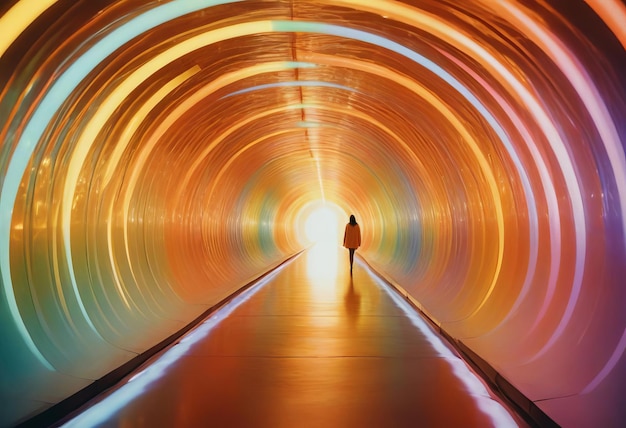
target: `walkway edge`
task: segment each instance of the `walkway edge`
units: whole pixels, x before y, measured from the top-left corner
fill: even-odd
[[[293,254],[282,261],[272,266],[267,270],[206,310],[183,328],[137,356],[98,379],[86,387],[38,414],[16,425],[20,428],[50,426],[55,427],[61,425],[67,421],[71,414],[92,399],[112,387],[143,364],[152,357],[174,343],[185,334],[205,320],[213,313],[253,286],[265,277],[301,254],[305,250],[302,250]]]
[[[490,386],[491,390],[512,406],[522,418],[533,427],[558,428],[559,426],[533,402],[507,380],[486,361],[472,350],[459,339],[455,338],[441,327],[441,323],[428,313],[421,303],[412,296],[400,285],[381,270],[373,265],[363,257],[358,255],[360,259],[388,285],[410,303],[413,308],[425,318],[431,325],[460,355],[476,372]]]

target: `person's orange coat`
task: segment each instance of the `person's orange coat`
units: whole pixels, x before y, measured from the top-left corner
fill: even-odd
[[[344,247],[354,249],[358,248],[361,244],[361,237],[360,228],[358,224],[352,226],[349,222],[345,228],[343,244]]]

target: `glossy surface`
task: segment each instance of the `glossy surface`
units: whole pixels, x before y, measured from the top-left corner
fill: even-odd
[[[234,309],[209,330],[210,319],[141,373],[130,376],[131,381],[123,385],[69,422],[64,426],[164,426],[283,427],[306,426],[344,427],[420,426],[437,427],[518,427],[519,418],[509,412],[482,384],[467,367],[395,293],[381,284],[366,266],[357,261],[352,278],[348,272],[347,251],[333,247],[314,247],[284,267],[266,284]],[[143,393],[131,399],[131,390],[139,388]],[[166,367],[161,360],[171,360]]]
[[[621,426],[626,418],[626,185],[626,6],[621,0],[246,0],[76,0],[8,0],[0,4],[0,426],[21,422],[65,399],[171,335],[227,295],[320,238],[339,244],[348,214],[355,214],[363,233],[362,257],[410,294],[443,330],[481,357],[520,392],[562,426]]]

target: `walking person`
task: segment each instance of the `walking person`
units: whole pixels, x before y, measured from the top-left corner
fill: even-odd
[[[354,254],[356,250],[361,244],[361,238],[360,227],[357,222],[354,215],[350,215],[349,222],[350,223],[346,224],[344,235],[343,246],[349,250],[350,270],[350,274],[352,275],[353,264]]]

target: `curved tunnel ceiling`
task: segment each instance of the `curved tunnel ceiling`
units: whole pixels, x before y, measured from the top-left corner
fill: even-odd
[[[16,1],[0,7],[3,39],[0,43],[0,184],[0,238],[3,426],[25,420],[79,390],[181,328],[229,293],[307,246],[306,219],[317,207],[331,207],[343,217],[353,212],[363,227],[363,258],[408,292],[442,329],[476,353],[556,422],[564,426],[615,425],[626,417],[620,400],[626,393],[626,286],[626,175],[625,6],[619,1],[338,1],[47,1]]]

